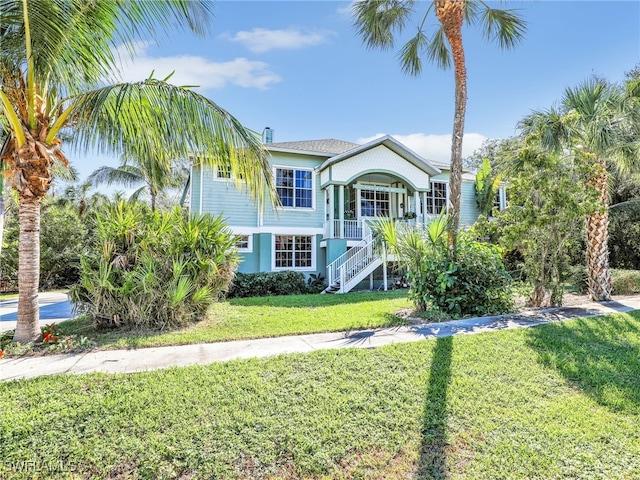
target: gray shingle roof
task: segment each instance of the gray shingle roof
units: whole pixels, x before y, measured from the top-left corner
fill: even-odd
[[[324,153],[334,155],[340,154],[359,146],[359,144],[335,139],[322,139],[318,140],[297,141],[289,142],[280,142],[265,144],[266,149],[275,148],[282,149]]]

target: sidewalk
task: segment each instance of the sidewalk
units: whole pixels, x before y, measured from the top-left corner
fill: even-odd
[[[286,353],[300,353],[326,349],[357,348],[373,348],[390,344],[411,342],[432,338],[463,334],[471,334],[517,328],[525,328],[547,323],[563,321],[572,318],[587,317],[617,312],[625,312],[640,309],[640,295],[619,301],[586,304],[578,306],[556,308],[490,317],[481,317],[437,323],[357,331],[314,334],[202,344],[139,349],[90,351],[80,353],[9,359],[0,360],[0,381],[33,378],[38,376],[60,374],[77,374],[93,372],[126,373],[152,370],[176,366],[200,365],[234,359],[264,357]]]

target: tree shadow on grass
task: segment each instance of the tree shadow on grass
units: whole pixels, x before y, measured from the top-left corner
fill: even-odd
[[[546,325],[528,330],[529,339],[527,343],[539,353],[539,361],[545,366],[555,369],[572,384],[591,397],[600,404],[616,412],[640,413],[640,321],[640,311],[632,314],[621,314]]]
[[[446,463],[447,437],[446,433],[447,419],[447,394],[451,376],[451,369],[453,342],[453,337],[440,337],[436,341],[431,363],[423,416],[422,440],[418,473],[420,479],[442,479],[447,478]]]

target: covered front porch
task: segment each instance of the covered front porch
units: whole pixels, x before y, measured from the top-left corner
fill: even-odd
[[[349,246],[369,235],[371,223],[377,218],[385,217],[413,223],[428,223],[434,214],[446,207],[447,197],[447,185],[443,183],[432,189],[431,176],[439,174],[439,170],[391,137],[386,136],[327,160],[319,169],[320,179],[320,186],[324,194],[324,236],[326,240],[339,239],[346,240]]]
[[[368,174],[358,178],[349,185],[328,185],[324,187],[325,206],[324,239],[344,239],[350,241],[360,241],[369,234],[371,225],[377,218],[385,217],[409,224],[427,224],[434,217],[434,213],[446,205],[446,185],[443,185],[443,191],[435,192],[413,189],[393,176],[382,174]],[[439,199],[434,207],[433,196],[434,192]]]

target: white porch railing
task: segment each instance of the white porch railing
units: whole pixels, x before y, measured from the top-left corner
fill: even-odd
[[[337,238],[351,240],[360,240],[370,234],[371,230],[366,220],[357,219],[340,220],[336,219],[325,223],[324,227],[325,233],[325,238]]]
[[[369,266],[376,266],[380,264],[380,259],[374,251],[373,240],[373,235],[369,229],[367,236],[327,266],[327,280],[329,286],[339,285],[339,293],[343,293],[353,288],[350,284],[354,280]],[[374,265],[374,260],[377,260]]]

